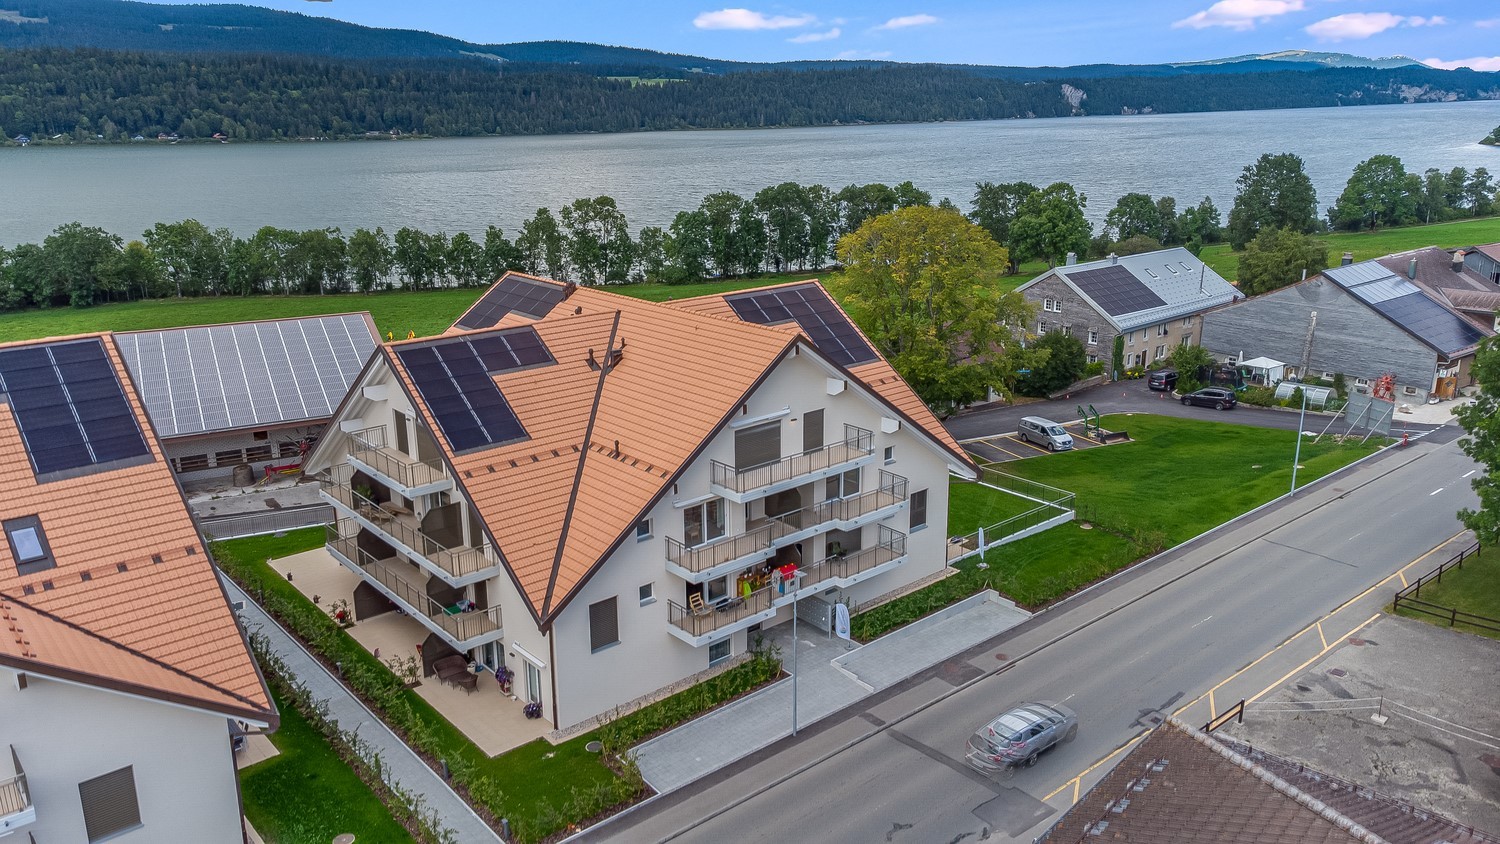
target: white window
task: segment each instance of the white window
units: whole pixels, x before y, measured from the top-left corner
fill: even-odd
[[[1157,360],[1163,359],[1166,355],[1166,345],[1158,345],[1155,350],[1154,359]]]
[[[709,665],[713,666],[721,663],[732,656],[732,638],[724,638],[726,639],[711,644],[709,648]]]
[[[1043,320],[1039,320],[1037,326],[1037,335],[1045,334],[1047,330],[1047,323]]]
[[[1091,353],[1087,355],[1087,362],[1091,364],[1098,362],[1098,355]]]
[[[1168,332],[1168,327],[1166,323],[1162,323],[1156,327],[1156,337],[1165,336]]]
[[[1044,312],[1050,312],[1052,309],[1052,298],[1044,298],[1043,304],[1043,308]]]
[[[1133,345],[1135,336],[1135,332],[1131,331],[1126,335],[1127,345]]]
[[[1180,340],[1180,345],[1186,346],[1191,345],[1192,341],[1192,333],[1183,334]]]
[[[1089,330],[1087,336],[1087,343],[1090,345],[1097,345],[1099,336],[1097,331],[1093,330]]]
[[[654,583],[649,583],[639,586],[639,602],[640,606],[646,606],[655,602],[654,593]]]
[[[1072,332],[1073,326],[1070,324],[1065,324],[1063,327],[1063,332],[1071,334]]]
[[[725,535],[725,512],[723,499],[714,498],[704,503],[685,508],[683,512],[684,524],[684,544],[691,547],[718,539]]]
[[[1335,377],[1335,373],[1324,371],[1321,376],[1325,379],[1331,380]]]
[[[1183,327],[1190,327],[1193,323],[1193,317],[1190,315],[1183,319],[1182,324]]]
[[[884,448],[883,460],[885,464],[890,464],[894,462],[894,446],[888,446]]]
[[[649,518],[638,521],[635,526],[635,536],[638,541],[643,541],[652,537],[652,530],[651,521]]]
[[[1362,386],[1360,387],[1368,386],[1368,380],[1364,378],[1356,378],[1355,381],[1356,386]]]

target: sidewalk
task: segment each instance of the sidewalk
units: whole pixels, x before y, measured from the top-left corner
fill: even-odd
[[[991,591],[966,600],[858,648],[807,625],[799,626],[796,671],[798,729],[804,729],[817,721],[1025,621],[1031,615]],[[788,678],[637,746],[633,752],[644,779],[659,793],[671,792],[791,734],[793,681]],[[787,672],[793,672],[791,624],[781,624],[765,632],[766,643],[779,647]]]
[[[454,833],[458,842],[502,842],[501,838],[434,772],[295,640],[227,577],[223,581],[231,601],[244,601],[244,608],[238,612],[248,630],[265,635],[270,648],[290,669],[315,698],[327,702],[330,715],[344,728],[355,732],[381,754],[387,780],[412,795],[421,797],[425,808],[436,812],[438,821]]]

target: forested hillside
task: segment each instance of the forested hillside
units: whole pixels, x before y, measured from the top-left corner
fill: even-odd
[[[1418,100],[1500,98],[1500,80],[1493,74],[1414,67],[1380,70],[1363,68],[1171,77],[1079,78],[1028,84],[929,65],[899,65],[818,72],[775,70],[719,75],[702,74],[667,84],[641,85],[594,75],[588,68],[562,69],[554,65],[479,62],[460,59],[345,60],[285,55],[166,54],[42,48],[0,51],[0,136],[114,141],[174,133],[189,139],[221,134],[239,140],[353,136],[390,130],[439,136],[829,125],[857,123],[988,119],[1397,103]]]

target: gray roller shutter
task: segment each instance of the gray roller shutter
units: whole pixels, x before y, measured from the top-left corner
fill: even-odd
[[[596,651],[619,641],[618,628],[617,599],[613,597],[590,605],[589,611],[591,642],[591,650]]]
[[[132,767],[129,766],[80,783],[79,788],[87,837],[90,842],[98,841],[120,832],[140,825],[141,821]]]
[[[819,409],[803,414],[803,451],[808,452],[824,447],[824,409]]]
[[[780,422],[772,422],[743,429],[736,432],[735,439],[736,468],[742,470],[774,462],[781,458],[780,430]]]

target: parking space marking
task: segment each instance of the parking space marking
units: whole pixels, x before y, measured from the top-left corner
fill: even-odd
[[[1247,704],[1256,700],[1279,687],[1289,679],[1303,671],[1310,665],[1326,656],[1331,649],[1326,645],[1320,652],[1254,695],[1246,699]],[[1341,644],[1358,632],[1384,615],[1384,612],[1377,612],[1365,621],[1357,625],[1346,634],[1335,642],[1335,646]]]
[[[1328,643],[1321,625],[1321,620],[1317,623],[1317,627],[1323,649],[1326,651],[1328,647]]]
[[[1073,802],[1077,803],[1079,796],[1079,785],[1084,777],[1129,749],[1149,735],[1150,730],[1144,730],[1125,743],[1083,771],[1043,797],[1041,801],[1046,802],[1069,787],[1070,785],[1074,787],[1074,795]]]

